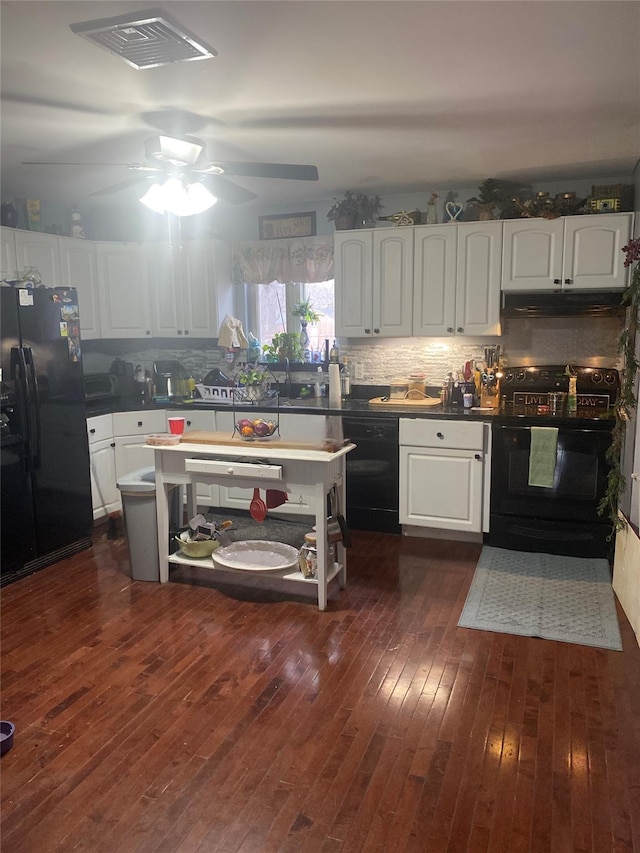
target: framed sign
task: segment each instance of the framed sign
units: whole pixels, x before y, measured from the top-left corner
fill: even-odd
[[[292,214],[259,216],[259,239],[264,240],[297,237],[307,237],[316,235],[316,212],[310,212]]]

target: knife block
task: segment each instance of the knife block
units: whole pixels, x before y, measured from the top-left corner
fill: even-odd
[[[498,409],[500,405],[500,384],[498,379],[493,372],[487,370],[487,381],[482,383],[481,388],[480,406],[483,408]]]

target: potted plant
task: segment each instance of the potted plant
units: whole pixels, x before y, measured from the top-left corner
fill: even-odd
[[[262,369],[256,364],[247,364],[238,374],[237,379],[238,387],[234,390],[239,401],[253,401],[262,399],[267,395],[271,378],[270,372],[266,369]]]
[[[336,230],[347,230],[355,228],[357,223],[360,210],[359,194],[350,191],[346,191],[342,199],[334,198],[334,202],[327,214],[327,219],[334,222]]]
[[[303,362],[303,353],[298,334],[289,332],[282,332],[273,336],[272,343],[263,345],[263,351],[268,361],[273,362],[286,361]]]
[[[514,203],[514,196],[523,198],[531,196],[531,187],[514,181],[491,179],[486,180],[480,185],[478,196],[468,199],[467,203],[476,206],[479,212],[478,217],[480,221],[495,219],[494,212],[498,208],[501,218],[516,218],[520,215],[516,210]]]
[[[377,217],[383,208],[380,196],[376,194],[370,197],[365,194],[360,194],[360,210],[361,222],[363,227],[375,227]]]

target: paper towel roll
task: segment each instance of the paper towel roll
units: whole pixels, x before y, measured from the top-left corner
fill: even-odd
[[[341,403],[341,388],[339,364],[331,363],[329,365],[329,403],[331,407],[338,407]]]

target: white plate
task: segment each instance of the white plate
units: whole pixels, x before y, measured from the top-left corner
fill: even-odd
[[[219,549],[212,555],[214,563],[224,568],[252,571],[271,571],[287,569],[298,564],[298,550],[289,544],[262,540],[246,540],[248,541],[237,542]]]

